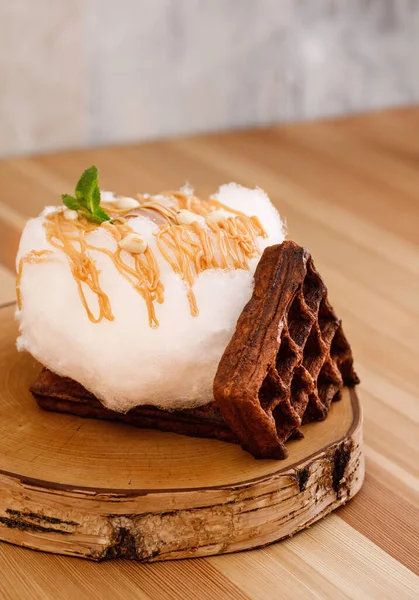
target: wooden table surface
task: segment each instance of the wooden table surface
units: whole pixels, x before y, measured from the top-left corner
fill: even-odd
[[[21,230],[26,219],[37,214],[45,204],[57,204],[61,192],[70,192],[83,169],[92,164],[99,166],[101,187],[127,193],[177,188],[189,179],[202,196],[211,193],[220,184],[231,180],[265,189],[288,222],[289,237],[308,247],[329,287],[332,302],[342,318],[357,360],[365,418],[366,481],[362,490],[350,504],[293,538],[258,551],[186,561],[147,564],[119,561],[97,564],[0,544],[0,598],[103,599],[230,599],[347,598],[400,599],[419,597],[419,481],[418,423],[419,419],[419,108],[411,108],[324,122],[309,123],[137,145],[14,158],[0,162],[0,303],[14,299],[14,259]]]

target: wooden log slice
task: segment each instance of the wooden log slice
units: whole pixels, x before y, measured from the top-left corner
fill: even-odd
[[[359,402],[354,389],[345,388],[342,400],[333,404],[326,420],[303,425],[304,439],[289,442],[289,457],[284,460],[256,460],[237,445],[206,439],[199,439],[151,430],[142,430],[124,424],[42,411],[28,390],[42,368],[27,353],[19,354],[15,348],[17,329],[13,316],[15,305],[0,308],[0,540],[40,550],[98,560],[119,557],[148,561],[203,556],[238,551],[265,545],[289,536],[310,525],[354,496],[362,485],[364,470],[362,447],[362,421]]]

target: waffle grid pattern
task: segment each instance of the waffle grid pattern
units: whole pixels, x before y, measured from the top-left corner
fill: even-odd
[[[262,385],[259,395],[263,409],[273,416],[279,437],[283,442],[295,434],[302,423],[324,419],[327,415],[331,401],[339,399],[344,382],[341,370],[346,354],[350,350],[342,331],[341,321],[334,312],[327,299],[327,291],[310,258],[307,263],[307,274],[295,297],[285,318],[278,350],[275,361]],[[270,390],[267,395],[263,390]],[[352,379],[347,383],[352,384]]]
[[[224,417],[241,441],[242,445],[257,457],[284,458],[288,454],[284,443],[291,437],[302,437],[299,427],[305,423],[326,418],[331,402],[339,399],[344,385],[353,386],[359,381],[354,371],[351,349],[343,332],[341,322],[328,301],[327,289],[308,252],[291,241],[265,250],[255,275],[255,291],[238,322],[236,332],[221,361],[214,388],[215,395]],[[262,370],[252,369],[256,361],[262,366]]]

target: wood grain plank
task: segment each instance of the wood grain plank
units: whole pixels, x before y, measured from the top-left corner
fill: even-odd
[[[227,578],[221,577],[218,571],[204,559],[151,564],[146,565],[123,560],[104,563],[93,563],[79,559],[71,559],[27,550],[14,546],[0,544],[0,564],[2,568],[2,578],[0,578],[0,597],[13,599],[22,598],[60,600],[72,600],[77,597],[98,600],[112,598],[124,600],[131,598],[142,600],[182,600],[186,598],[197,598],[204,600],[219,598],[227,600],[248,600],[249,596]]]
[[[364,139],[390,156],[395,156],[414,165],[419,161],[419,149],[415,136],[412,136],[412,126],[417,109],[410,107],[405,109],[389,111],[380,111],[370,115],[368,119],[361,115],[357,115],[344,120],[333,120],[334,127],[350,138]]]
[[[15,263],[20,237],[21,231],[11,226],[0,217],[0,264],[11,272],[15,273]]]
[[[11,302],[15,300],[15,275],[10,271],[4,267],[0,263],[0,305],[5,304]]]
[[[296,597],[330,599],[350,598],[356,600],[379,598],[383,600],[412,599],[419,591],[419,579],[409,570],[337,516],[332,515],[311,529],[303,532],[291,539],[258,552],[245,553],[234,557],[227,563],[223,557],[212,557],[207,560],[256,600],[274,597],[276,593],[286,600]]]
[[[0,161],[0,178],[3,184],[1,203],[9,207],[10,210],[21,215],[21,218],[26,219],[39,214],[45,205],[57,203],[58,196],[55,190],[48,187],[48,178],[34,177],[32,170],[32,159],[19,159],[15,158],[7,161]]]
[[[388,158],[366,142],[359,140],[351,140],[333,129],[333,125],[327,123],[314,126],[270,131],[251,132],[232,138],[223,144],[225,151],[236,152],[253,162],[257,162],[257,157],[263,157],[264,166],[277,174],[299,182],[304,187],[325,198],[329,198],[333,195],[335,203],[339,205],[346,205],[350,196],[351,206],[361,217],[379,224],[385,229],[395,231],[414,242],[418,239],[413,223],[407,218],[410,211],[418,218],[418,208],[415,201],[415,191],[418,179],[417,171],[413,165],[403,163],[396,158]],[[383,179],[382,173],[387,171],[390,161],[394,175],[390,182]],[[398,200],[396,205],[393,200],[396,193]],[[379,201],[380,211],[375,210]],[[280,145],[281,151],[276,151]]]
[[[419,524],[417,507],[399,496],[397,489],[391,488],[368,472],[361,494],[337,512],[338,516],[348,524],[410,570],[419,575],[419,558],[416,545],[419,535]]]
[[[304,600],[325,599],[346,600],[348,595],[327,579],[314,567],[310,565],[289,548],[288,542],[282,542],[280,551],[276,552],[273,547],[251,552],[246,552],[228,557],[211,557],[206,560],[216,567],[221,574],[235,583],[240,589],[244,591],[254,600],[265,600],[269,598],[281,598],[281,600],[291,600],[297,598]],[[303,533],[299,533],[297,539],[302,540]]]
[[[419,425],[419,404],[415,395],[405,391],[391,382],[389,378],[378,374],[364,365],[359,365],[358,368],[363,384],[363,389],[378,398],[380,403],[390,407],[394,410],[402,414],[413,423]]]
[[[204,600],[211,600],[215,598],[222,598],[226,600],[248,600],[249,596],[242,590],[227,578],[220,579],[218,571],[204,559],[195,559],[188,561],[177,561],[170,563],[162,563],[150,565],[141,565],[130,562],[125,564],[126,574],[132,582],[147,593],[153,598],[164,600],[183,600],[187,598],[198,598]]]
[[[323,123],[313,128],[286,130],[280,133],[282,143],[286,140],[285,149],[289,156],[289,145],[308,166],[304,171],[304,177],[310,175],[310,187],[314,187],[312,179],[318,182],[319,190],[326,184],[328,188],[327,195],[335,191],[334,184],[338,186],[337,191],[342,190],[346,183],[356,187],[362,181],[362,193],[352,198],[353,208],[362,214],[371,216],[371,206],[361,203],[366,194],[379,195],[382,211],[381,218],[387,219],[393,215],[396,208],[403,212],[410,211],[417,215],[418,209],[415,200],[419,176],[413,165],[396,156],[390,157],[365,140],[348,136],[338,131],[329,123]],[[393,175],[391,182],[386,182],[381,175],[390,169]],[[326,168],[334,176],[322,182],[321,177]],[[394,206],[393,197],[396,192],[399,200],[397,207]],[[310,162],[306,159],[310,154]],[[374,220],[378,217],[374,213]]]
[[[412,494],[419,494],[419,481],[417,477],[409,472],[400,465],[395,456],[385,456],[379,452],[365,444],[365,454],[369,461],[375,464],[393,480],[395,487],[399,488],[402,485],[409,489]]]
[[[417,514],[419,514],[419,483],[417,479],[404,481],[399,477],[395,467],[391,468],[379,461],[374,453],[369,452],[369,455],[367,459],[368,465],[368,471],[369,475],[382,483],[385,487],[394,491],[402,502],[406,501],[407,503],[415,508]],[[412,542],[417,544],[416,539]]]
[[[325,520],[319,524],[319,528],[307,531],[305,541],[300,544],[297,537],[291,539],[288,543],[293,551],[339,588],[351,598],[358,600],[363,598],[398,599],[412,599],[419,591],[419,579],[409,570],[384,552],[371,541],[357,532],[349,525],[345,523],[337,516],[331,515],[330,519]],[[280,545],[273,550],[280,553]]]

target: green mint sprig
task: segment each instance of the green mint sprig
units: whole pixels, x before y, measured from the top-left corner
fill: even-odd
[[[99,224],[106,221],[110,221],[110,217],[104,209],[100,205],[100,191],[98,181],[98,170],[96,166],[92,166],[84,171],[77,184],[75,190],[75,196],[67,194],[62,194],[61,198],[65,206],[70,209],[78,211],[84,217],[90,221]]]

